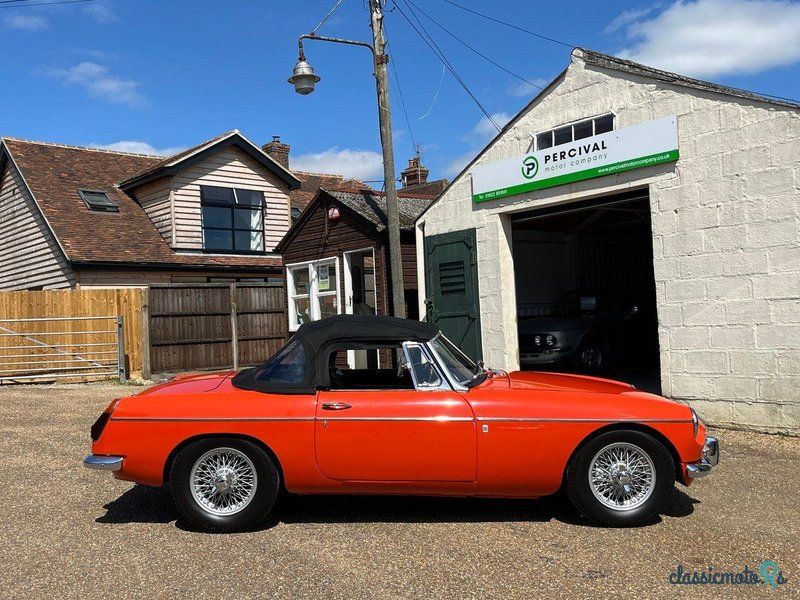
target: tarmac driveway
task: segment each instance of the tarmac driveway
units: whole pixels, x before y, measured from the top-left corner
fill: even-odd
[[[0,387],[0,496],[5,507],[0,548],[0,596],[18,598],[220,598],[295,597],[358,598],[608,597],[713,596],[800,596],[800,439],[717,430],[722,450],[721,463],[712,475],[689,488],[678,487],[658,523],[625,531],[591,527],[560,497],[523,501],[457,499],[287,496],[281,500],[275,520],[259,531],[233,535],[205,535],[186,530],[177,517],[168,491],[114,481],[109,474],[90,472],[80,464],[89,447],[88,428],[111,398],[138,392],[137,388],[113,385]],[[687,571],[741,572],[746,567],[757,570],[764,560],[776,561],[788,582],[774,590],[764,585],[672,585],[668,579],[680,564]]]

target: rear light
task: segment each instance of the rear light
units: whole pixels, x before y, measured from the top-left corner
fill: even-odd
[[[111,402],[92,426],[90,431],[92,440],[95,442],[99,440],[111,416],[119,401],[118,399]]]

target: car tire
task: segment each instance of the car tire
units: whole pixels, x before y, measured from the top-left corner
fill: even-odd
[[[181,450],[175,458],[170,473],[170,485],[173,498],[180,514],[190,526],[202,531],[223,533],[249,530],[260,524],[269,514],[277,499],[280,485],[280,476],[274,461],[258,446],[245,440],[233,438],[210,438],[193,442]]]
[[[566,470],[567,493],[573,504],[582,515],[596,524],[614,527],[629,527],[644,524],[652,520],[668,501],[674,488],[675,476],[674,462],[670,453],[658,440],[643,432],[630,430],[616,430],[602,434],[591,440],[573,456]]]
[[[601,340],[594,338],[590,338],[581,341],[574,355],[573,360],[575,368],[584,373],[595,373],[599,372],[604,368],[606,360],[606,355],[604,347]]]

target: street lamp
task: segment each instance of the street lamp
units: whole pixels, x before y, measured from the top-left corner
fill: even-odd
[[[303,95],[307,95],[313,92],[315,84],[320,81],[320,77],[315,74],[313,69],[310,64],[306,61],[301,47],[300,55],[293,71],[293,75],[288,80],[289,83],[293,84],[297,93]]]
[[[385,43],[382,24],[383,16],[380,0],[369,0],[371,15],[371,25],[374,46],[364,42],[316,35],[315,33],[301,35],[298,40],[298,60],[294,68],[292,76],[287,81],[294,86],[297,93],[307,95],[313,92],[316,84],[320,79],[306,59],[303,47],[303,39],[333,42],[366,47],[372,52],[377,92],[380,133],[383,156],[383,164],[387,211],[393,314],[399,317],[405,317],[405,305],[398,205],[394,163],[391,118],[386,64],[390,58],[385,51]]]

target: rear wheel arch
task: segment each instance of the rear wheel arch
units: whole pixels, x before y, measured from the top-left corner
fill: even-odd
[[[281,463],[274,451],[265,443],[260,439],[249,435],[234,433],[214,433],[212,434],[199,434],[186,439],[177,445],[170,453],[163,467],[163,483],[168,483],[170,479],[170,475],[175,458],[184,448],[197,441],[217,438],[238,439],[252,443],[266,453],[267,455],[274,463],[279,475],[279,486],[284,489],[284,475]]]
[[[681,458],[671,441],[662,433],[656,429],[642,423],[632,422],[614,423],[598,428],[587,435],[575,448],[564,465],[562,476],[562,489],[566,483],[567,469],[574,458],[589,442],[601,435],[613,431],[637,431],[649,435],[665,447],[671,456],[675,467],[675,475],[676,481],[682,481],[681,464]]]

